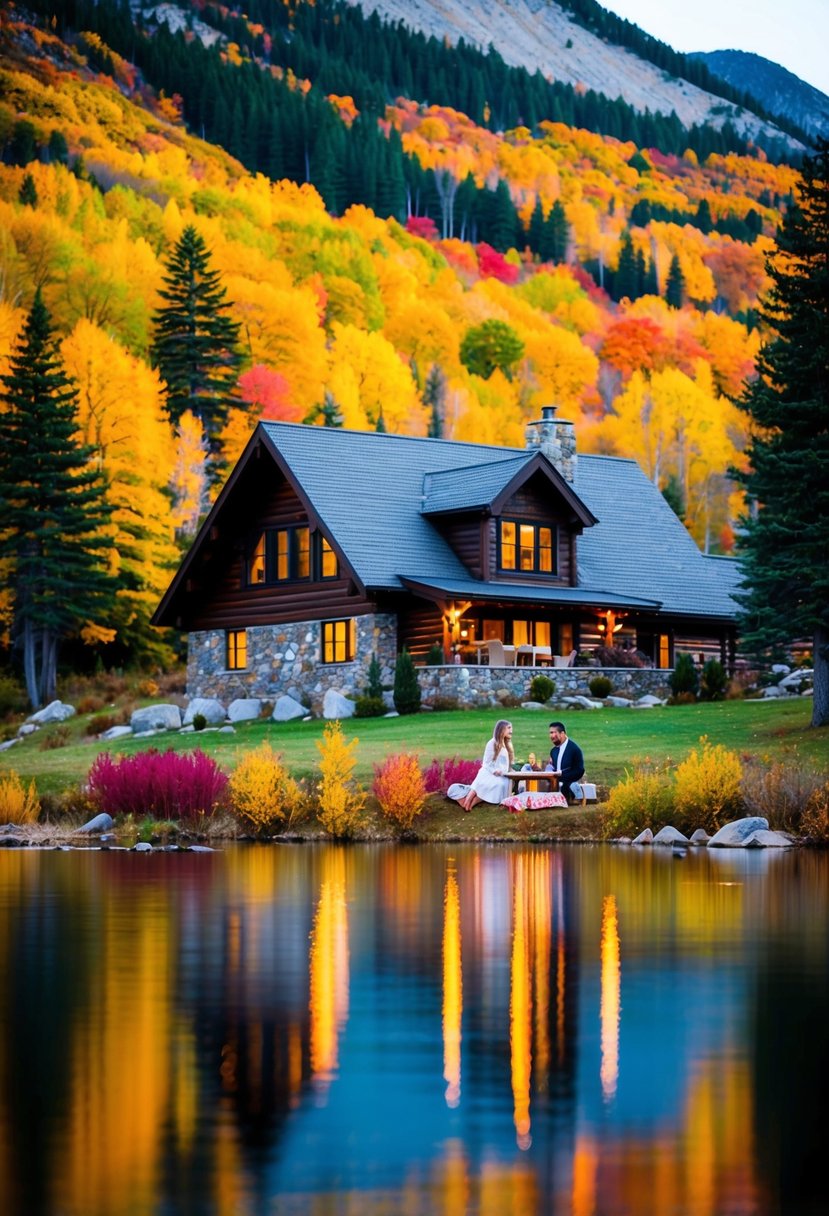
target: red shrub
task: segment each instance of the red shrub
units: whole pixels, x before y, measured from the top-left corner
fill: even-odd
[[[97,757],[89,772],[88,787],[92,799],[101,810],[113,814],[151,815],[161,819],[191,818],[204,814],[211,814],[224,795],[229,778],[212,759],[199,750],[187,754],[168,750],[164,754],[152,749],[134,755],[115,758],[105,751]]]
[[[373,792],[379,803],[384,814],[405,829],[409,829],[417,815],[421,812],[427,792],[416,756],[411,754],[388,756],[382,765],[375,765],[375,777],[373,785]]]
[[[517,281],[519,274],[519,268],[506,261],[503,255],[485,242],[481,242],[476,247],[479,265],[479,270],[482,277],[493,277],[506,284],[511,284]]]
[[[471,784],[480,768],[480,762],[476,760],[466,760],[456,756],[445,760],[434,759],[424,773],[424,784],[427,793],[444,792],[453,783]]]
[[[438,233],[437,227],[434,221],[428,216],[409,216],[406,222],[406,231],[415,236],[428,240],[433,240],[437,239]]]

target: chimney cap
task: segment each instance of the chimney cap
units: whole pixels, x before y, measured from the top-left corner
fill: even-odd
[[[551,421],[554,419],[557,407],[551,404],[542,406],[541,412],[541,421]]]

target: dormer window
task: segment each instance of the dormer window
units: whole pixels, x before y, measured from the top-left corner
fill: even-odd
[[[503,570],[529,573],[556,574],[555,528],[517,520],[505,519],[500,522],[499,537],[499,568]]]

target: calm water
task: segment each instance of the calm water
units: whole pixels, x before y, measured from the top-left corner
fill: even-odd
[[[215,855],[0,852],[0,1209],[4,1215],[119,1216],[153,1214],[409,1214],[538,1216],[808,1216],[829,1211],[829,956],[829,854],[693,853],[596,847],[283,847],[233,848]]]

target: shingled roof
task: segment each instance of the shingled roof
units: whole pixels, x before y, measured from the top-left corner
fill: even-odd
[[[614,457],[579,455],[573,493],[598,523],[586,528],[578,543],[578,589],[551,587],[548,592],[518,580],[494,584],[476,581],[424,513],[485,506],[539,451],[263,421],[257,431],[281,458],[320,520],[366,589],[398,589],[416,582],[463,597],[500,595],[551,603],[568,601],[657,606],[670,614],[733,619],[737,608],[730,594],[740,577],[735,561],[705,557],[661,495],[634,461]]]

